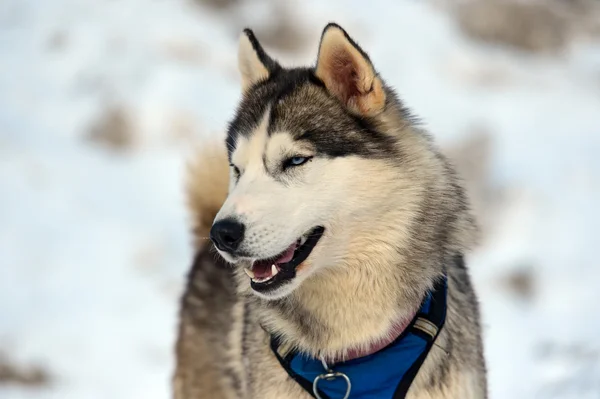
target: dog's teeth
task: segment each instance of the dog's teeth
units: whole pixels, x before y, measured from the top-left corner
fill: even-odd
[[[271,277],[261,278],[252,278],[252,281],[256,283],[263,283],[270,280],[273,276],[269,276]]]
[[[254,279],[255,275],[254,272],[247,268],[244,268],[244,272],[252,279]]]
[[[307,240],[307,238],[308,237],[304,236],[302,237],[301,237],[300,241],[300,245],[304,245],[304,244]]]
[[[275,264],[274,263],[271,267],[271,271],[272,273],[271,277],[275,277],[273,276],[277,275],[278,271],[279,271]]]

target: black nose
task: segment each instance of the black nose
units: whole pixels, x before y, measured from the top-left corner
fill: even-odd
[[[244,233],[245,229],[244,225],[232,219],[224,219],[213,224],[213,225],[210,231],[210,238],[216,247],[220,250],[228,252],[233,252],[238,248],[244,237]]]

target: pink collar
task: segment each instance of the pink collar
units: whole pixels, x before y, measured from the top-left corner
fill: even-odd
[[[333,364],[352,360],[371,355],[381,350],[389,345],[397,339],[406,329],[411,323],[417,312],[415,311],[410,317],[404,318],[394,323],[386,335],[382,338],[372,343],[367,348],[352,348],[348,350],[345,356],[339,358],[329,359],[329,363]]]

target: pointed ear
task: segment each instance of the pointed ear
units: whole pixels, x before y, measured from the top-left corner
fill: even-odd
[[[386,96],[381,79],[377,75],[367,55],[347,34],[340,26],[330,23],[324,29],[321,40],[315,73],[317,77],[323,81],[327,89],[343,103],[353,113],[363,116],[374,116],[381,112],[385,106]]]
[[[238,67],[241,75],[242,83],[242,88],[244,92],[254,84],[260,81],[268,79],[271,74],[280,68],[276,61],[270,58],[265,52],[253,33],[250,29],[245,29],[241,35],[239,40],[238,53]]]

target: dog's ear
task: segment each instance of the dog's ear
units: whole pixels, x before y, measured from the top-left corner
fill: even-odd
[[[353,113],[363,116],[374,116],[381,112],[385,105],[386,96],[381,79],[377,75],[368,56],[347,34],[341,27],[331,22],[325,28],[322,34],[315,73],[318,78],[322,80],[329,92],[335,96]]]
[[[267,55],[253,33],[250,29],[245,29],[239,38],[238,55],[238,67],[241,75],[242,83],[242,88],[244,92],[254,84],[260,81],[268,79],[280,66],[272,58]]]

